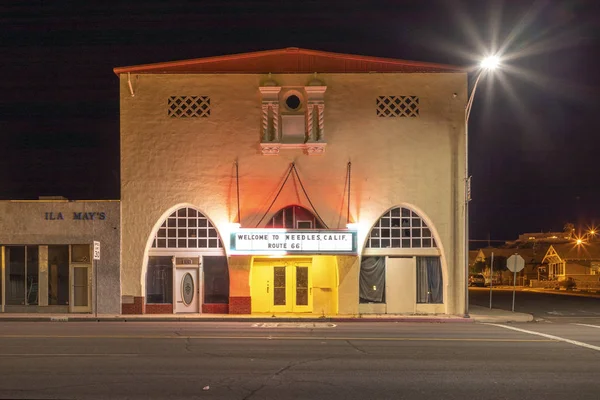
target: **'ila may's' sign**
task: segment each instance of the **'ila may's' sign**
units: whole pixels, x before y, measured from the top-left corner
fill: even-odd
[[[72,212],[72,220],[106,220],[106,212]],[[63,220],[66,218],[62,212],[45,212],[44,217],[45,220]]]

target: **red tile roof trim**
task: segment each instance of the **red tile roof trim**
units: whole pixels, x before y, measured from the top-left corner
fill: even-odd
[[[337,53],[297,48],[287,48],[283,49],[270,50],[212,57],[114,68],[114,73],[118,75],[123,73],[156,74],[205,73],[322,73],[363,73],[376,72],[385,73],[396,72],[417,73],[421,72],[432,73],[465,73],[469,70],[464,67],[440,64],[385,58]]]

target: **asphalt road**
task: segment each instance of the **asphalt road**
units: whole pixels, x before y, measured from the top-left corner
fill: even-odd
[[[524,290],[518,290],[515,294],[515,311],[533,314],[536,320],[540,321],[544,320],[554,322],[583,322],[600,323],[600,297],[588,297],[563,294],[548,294]],[[512,290],[500,289],[494,289],[492,296],[492,307],[507,310],[512,310],[512,298],[513,294]],[[470,304],[489,307],[489,288],[470,288],[469,293],[469,298]]]
[[[531,323],[527,324],[425,323],[295,323],[284,323],[134,322],[2,322],[0,326],[0,398],[35,399],[164,399],[370,399],[598,399],[600,391],[600,324],[592,325]]]

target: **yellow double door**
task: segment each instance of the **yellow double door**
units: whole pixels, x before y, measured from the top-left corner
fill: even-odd
[[[313,304],[311,263],[304,261],[282,260],[274,260],[266,262],[257,262],[252,265],[252,312],[261,312],[286,313],[293,312],[312,312]]]

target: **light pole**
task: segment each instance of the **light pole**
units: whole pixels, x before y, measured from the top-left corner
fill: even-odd
[[[500,60],[498,56],[493,55],[485,58],[481,61],[474,84],[465,109],[465,167],[464,220],[465,250],[465,280],[464,284],[465,290],[465,302],[464,313],[465,317],[469,315],[469,291],[468,287],[469,267],[469,212],[470,190],[470,179],[468,167],[468,126],[470,114],[476,90],[480,79],[483,73],[496,69],[499,66]]]

